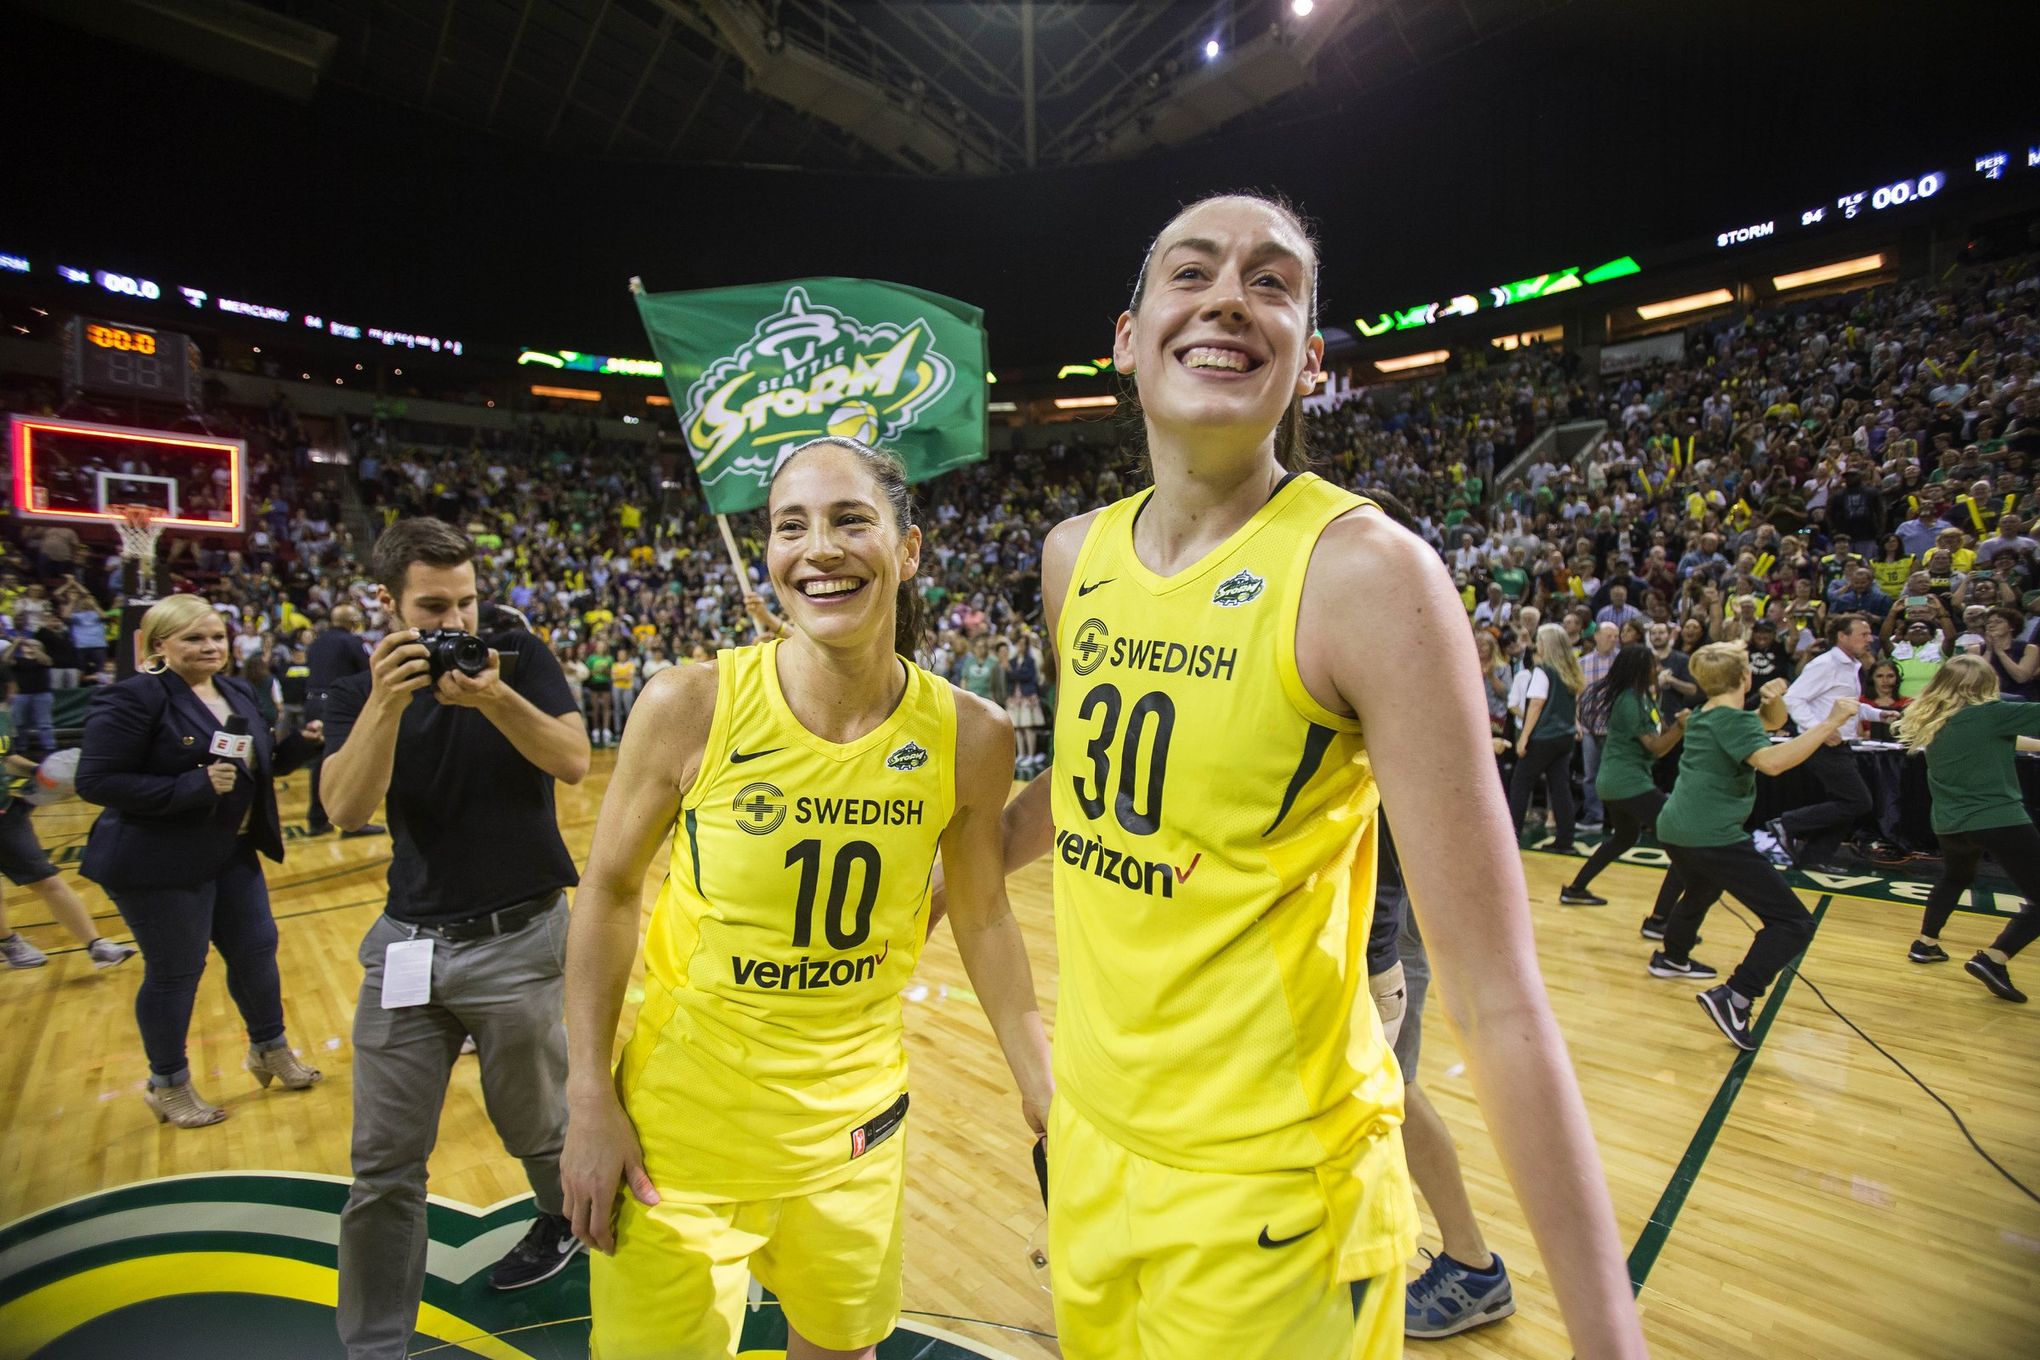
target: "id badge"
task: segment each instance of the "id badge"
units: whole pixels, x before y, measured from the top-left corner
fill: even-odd
[[[431,974],[434,940],[428,937],[391,942],[386,948],[380,1005],[387,1010],[426,1004],[431,999]]]

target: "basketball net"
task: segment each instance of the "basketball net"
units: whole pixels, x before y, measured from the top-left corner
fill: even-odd
[[[120,517],[114,524],[120,537],[122,558],[136,562],[138,589],[133,593],[143,598],[153,598],[155,591],[156,547],[164,528],[156,521],[156,514],[150,507],[139,505],[123,505],[116,508]]]

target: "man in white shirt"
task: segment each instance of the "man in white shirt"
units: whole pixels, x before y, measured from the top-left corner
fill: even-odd
[[[1826,864],[1859,819],[1872,810],[1872,800],[1848,743],[1858,737],[1860,721],[1883,722],[1896,716],[1862,702],[1858,718],[1850,720],[1802,765],[1820,785],[1820,801],[1790,810],[1766,826],[1800,869],[1817,869]],[[1830,650],[1810,660],[1786,692],[1785,701],[1790,716],[1803,732],[1818,727],[1840,698],[1861,696],[1861,668],[1874,636],[1868,617],[1845,613],[1829,619]]]

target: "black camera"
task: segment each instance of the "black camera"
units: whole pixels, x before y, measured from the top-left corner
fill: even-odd
[[[471,678],[479,677],[489,670],[489,648],[479,636],[456,629],[433,629],[420,631],[417,642],[426,648],[429,673],[435,685],[447,673],[456,671]]]

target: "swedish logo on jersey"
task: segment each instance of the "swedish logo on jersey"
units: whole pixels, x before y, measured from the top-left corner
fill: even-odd
[[[754,835],[768,835],[782,824],[787,814],[787,806],[783,792],[777,786],[764,782],[754,782],[743,787],[732,800],[732,807],[739,829]]]
[[[1211,602],[1223,608],[1234,608],[1250,603],[1261,595],[1265,587],[1265,580],[1244,569],[1218,585]]]
[[[1087,676],[1093,673],[1105,659],[1109,651],[1110,629],[1102,620],[1092,617],[1084,621],[1077,629],[1071,650],[1071,667],[1078,676]]]
[[[60,1360],[184,1355],[308,1357],[338,1355],[335,1326],[338,1220],[350,1192],[346,1178],[258,1172],[175,1177],[119,1187],[64,1204],[0,1228],[0,1356]],[[553,1277],[528,1289],[503,1294],[487,1287],[489,1269],[528,1229],[533,1212],[529,1195],[481,1210],[436,1196],[427,1205],[428,1246],[422,1304],[408,1352],[448,1360],[577,1360],[588,1355],[588,1267],[578,1258]],[[880,1360],[1011,1360],[1001,1352],[905,1318],[876,1352]],[[783,1360],[788,1329],[770,1294],[746,1314],[736,1350],[748,1360]]]
[[[929,758],[929,752],[910,739],[903,745],[889,754],[886,759],[887,768],[903,772],[915,770],[924,766]]]

